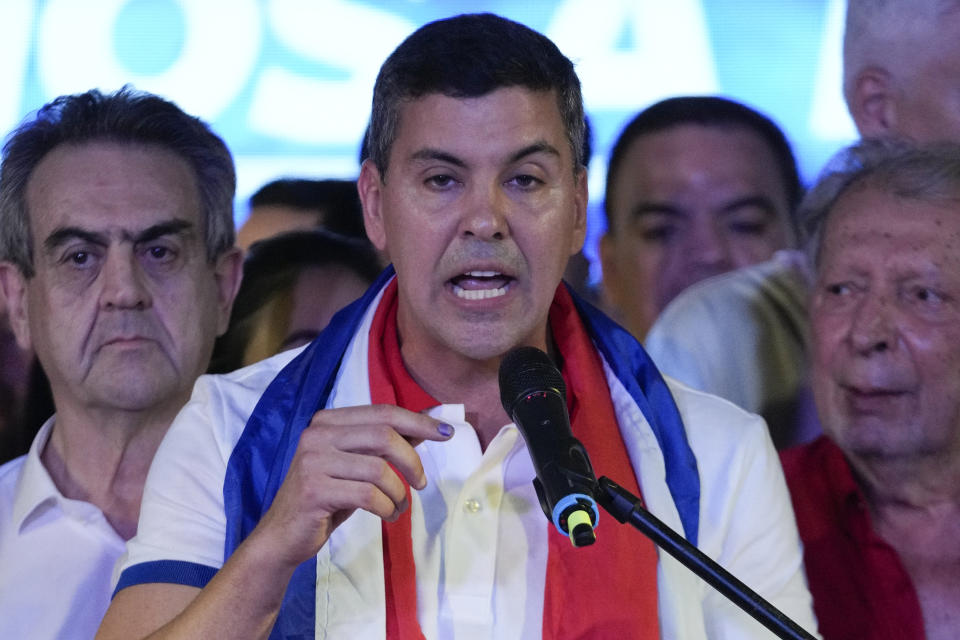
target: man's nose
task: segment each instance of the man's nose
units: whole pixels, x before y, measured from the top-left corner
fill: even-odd
[[[461,234],[484,240],[502,240],[509,235],[508,213],[510,208],[509,197],[496,185],[489,188],[475,187],[468,192],[463,218],[461,222]]]
[[[896,344],[897,336],[896,323],[894,318],[895,312],[889,300],[879,295],[867,292],[855,308],[851,320],[849,335],[850,344],[856,352],[868,356],[875,353],[885,352],[893,348]]]
[[[125,251],[115,250],[109,252],[100,273],[100,278],[102,282],[101,295],[101,306],[106,308],[127,309],[142,309],[151,306],[152,300],[146,278],[134,251]]]
[[[708,220],[694,225],[686,250],[690,252],[691,261],[695,268],[710,274],[724,272],[733,269],[733,260],[729,241],[716,221]]]

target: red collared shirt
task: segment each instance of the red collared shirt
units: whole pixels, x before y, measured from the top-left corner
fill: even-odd
[[[825,640],[923,640],[925,636],[921,607],[913,584],[896,551],[875,533],[863,495],[856,483],[851,469],[841,450],[830,440],[823,436],[811,443],[785,451],[781,457],[804,549],[804,561],[820,632]]]

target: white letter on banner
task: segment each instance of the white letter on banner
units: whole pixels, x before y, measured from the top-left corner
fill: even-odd
[[[682,94],[716,93],[718,89],[714,61],[701,0],[620,0],[604,2],[601,10],[595,0],[569,0],[561,3],[546,33],[576,65],[590,110],[615,109],[637,110],[665,97]],[[625,49],[619,44],[626,35],[633,46]]]
[[[261,134],[301,143],[358,144],[368,120],[373,84],[380,65],[398,44],[417,27],[414,23],[383,10],[339,0],[275,0],[269,4],[269,17],[271,28],[281,41],[310,60],[320,62],[343,71],[344,79],[327,80],[277,67],[268,67],[258,78],[249,115],[249,128]]]
[[[131,71],[116,57],[114,31],[116,19],[127,0],[106,0],[99,2],[78,2],[74,0],[49,0],[43,12],[38,50],[38,64],[41,80],[48,95],[80,92],[96,87],[110,91],[130,82],[137,88],[157,93],[178,103],[185,111],[208,120],[214,120],[243,87],[260,51],[260,18],[256,0],[205,0],[199,1],[175,0],[184,17],[186,32],[181,53],[167,69],[157,74],[141,75]]]

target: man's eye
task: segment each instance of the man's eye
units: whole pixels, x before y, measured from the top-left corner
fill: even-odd
[[[933,289],[925,287],[917,287],[914,292],[914,296],[918,301],[930,304],[936,304],[943,301],[943,296]]]
[[[63,268],[82,271],[87,271],[96,268],[99,262],[100,255],[95,251],[87,249],[74,249],[66,249],[60,256],[56,264]]]
[[[672,240],[676,236],[677,228],[673,225],[659,225],[644,228],[640,230],[640,236],[644,241],[658,243],[666,243]]]
[[[531,175],[525,174],[514,176],[510,181],[522,188],[530,188],[542,183],[541,180]]]
[[[759,236],[764,234],[767,230],[767,226],[765,222],[742,221],[731,222],[729,226],[730,230],[737,234]]]
[[[444,174],[440,174],[427,178],[426,183],[430,186],[437,188],[449,188],[455,181],[452,176]]]
[[[830,295],[837,296],[843,296],[848,295],[851,291],[851,287],[846,283],[835,283],[826,286],[826,290]]]
[[[154,245],[146,248],[145,254],[149,260],[155,263],[170,263],[176,256],[176,252],[168,246],[160,245]]]
[[[94,265],[95,254],[86,250],[72,250],[63,256],[62,263],[74,268],[89,268]]]

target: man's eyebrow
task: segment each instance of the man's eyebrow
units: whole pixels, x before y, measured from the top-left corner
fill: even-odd
[[[540,153],[546,153],[560,157],[560,153],[555,147],[544,141],[538,141],[519,150],[510,156],[510,162],[516,162],[529,155]]]
[[[668,203],[652,201],[643,201],[635,205],[630,211],[630,218],[635,219],[640,219],[646,216],[653,215],[666,215],[679,218],[684,217],[684,213],[678,208]]]
[[[52,232],[44,241],[44,246],[47,251],[51,251],[71,240],[76,239],[82,240],[89,243],[105,246],[110,242],[105,234],[93,232],[77,227],[59,227]]]
[[[725,204],[722,211],[724,213],[731,213],[739,209],[750,207],[755,207],[760,209],[772,216],[776,214],[776,207],[771,199],[765,196],[756,195],[758,196],[748,196],[736,199]]]
[[[125,232],[124,237],[132,239],[134,243],[141,243],[150,241],[160,237],[177,234],[190,229],[194,226],[193,223],[180,219],[174,219],[153,225],[133,236],[128,236]]]
[[[458,167],[465,168],[467,165],[465,161],[460,158],[442,150],[431,148],[424,148],[413,153],[411,157],[417,160],[437,160],[451,164]],[[508,161],[511,163],[519,161],[527,156],[539,153],[545,153],[559,157],[560,153],[555,147],[544,141],[539,141],[522,148],[510,155]]]
[[[410,158],[417,160],[436,160],[448,163],[458,167],[465,168],[467,165],[463,160],[447,152],[438,149],[428,148],[423,148],[413,153]]]
[[[90,231],[79,227],[67,226],[58,228],[51,233],[44,241],[44,246],[47,251],[51,251],[71,240],[78,239],[95,245],[106,246],[110,243],[109,236],[104,233]],[[135,234],[126,231],[122,231],[122,238],[136,243],[142,243],[161,237],[180,233],[193,227],[193,223],[180,219],[174,219],[153,225]]]

